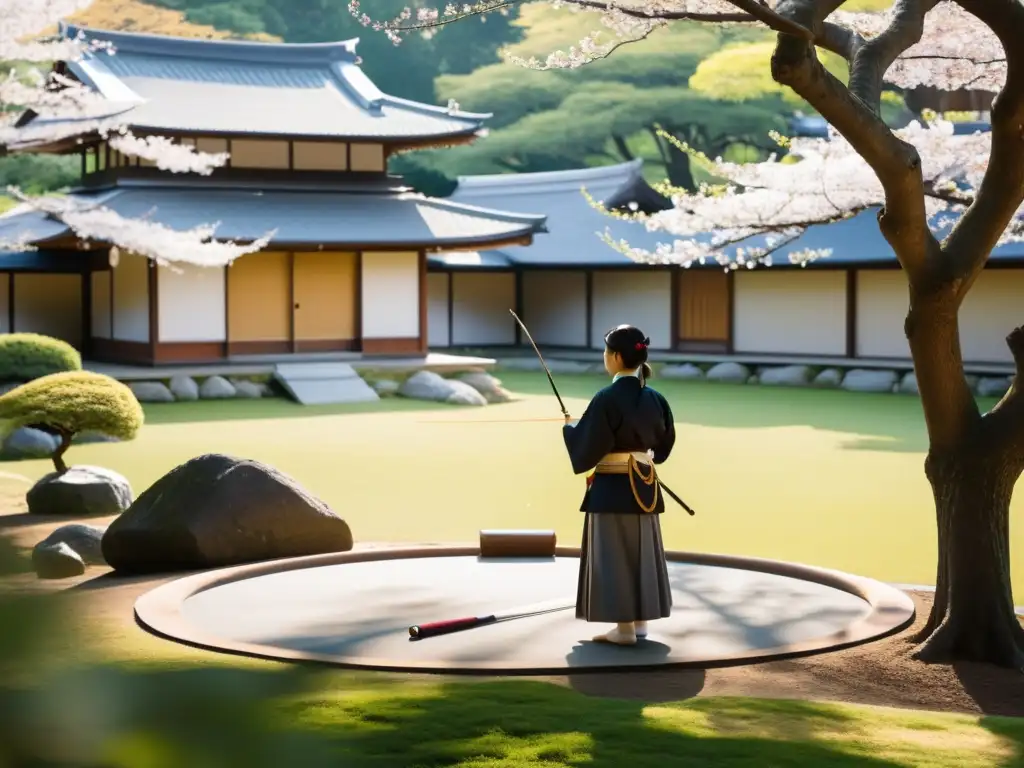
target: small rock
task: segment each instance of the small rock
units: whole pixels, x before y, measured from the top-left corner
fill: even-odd
[[[169,388],[160,382],[135,381],[128,383],[128,386],[140,403],[163,403],[172,402],[176,399]]]
[[[760,384],[771,386],[787,386],[798,387],[807,386],[811,380],[811,369],[805,365],[788,365],[784,366],[766,368],[760,372]]]
[[[199,386],[191,377],[180,374],[171,377],[169,388],[175,399],[179,401],[194,401],[199,399]]]
[[[229,383],[235,388],[237,398],[258,399],[262,397],[262,391],[257,383],[246,380],[233,380]]]
[[[133,496],[131,487],[127,479],[115,472],[104,468],[78,464],[61,475],[55,472],[45,475],[28,491],[26,498],[29,514],[71,517],[117,516],[131,505]]]
[[[919,394],[919,390],[915,372],[909,372],[902,377],[897,387],[897,392],[905,394]]]
[[[680,365],[668,365],[663,367],[659,372],[659,377],[680,380],[701,380],[705,379],[705,375],[703,371],[695,365],[688,363]]]
[[[747,379],[746,383],[749,385],[755,385],[760,382],[760,378],[757,374],[753,374]]]
[[[977,395],[983,397],[1002,397],[1009,388],[1012,380],[1008,377],[983,377],[978,382],[975,390]]]
[[[485,406],[488,402],[484,395],[465,382],[449,380],[448,383],[452,387],[452,391],[445,400],[446,403],[456,405],[479,406]]]
[[[399,388],[398,394],[406,398],[443,402],[455,391],[450,381],[431,371],[419,371],[407,379]]]
[[[37,545],[37,547],[55,547],[60,544],[66,545],[77,554],[86,565],[107,565],[102,555],[101,542],[104,533],[104,529],[92,526],[77,524],[70,524],[59,527]]]
[[[846,373],[841,384],[842,388],[849,391],[866,392],[892,392],[898,380],[896,372],[891,370],[853,369]]]
[[[814,387],[825,388],[838,388],[842,381],[843,375],[840,370],[833,368],[826,368],[818,373],[813,379],[812,384]]]
[[[57,448],[60,442],[57,437],[36,429],[25,427],[14,431],[3,441],[2,453],[5,458],[19,459],[24,458],[42,458],[50,456]]]
[[[397,394],[400,388],[398,383],[392,380],[384,379],[376,382],[373,386],[378,395],[382,397],[392,396]]]
[[[223,377],[214,375],[208,378],[199,387],[199,396],[203,399],[228,399],[236,396],[236,389],[228,380]]]
[[[707,372],[706,376],[709,381],[713,381],[721,383],[730,383],[741,384],[746,382],[751,377],[751,372],[747,366],[734,362],[723,362],[714,366]]]
[[[275,397],[275,392],[273,388],[270,384],[265,382],[261,382],[256,385],[260,392],[260,396],[264,398]]]
[[[34,548],[32,554],[33,566],[38,577],[45,579],[57,579],[68,578],[85,574],[85,564],[82,558],[66,544],[61,542],[53,545],[45,545],[41,543]]]
[[[512,398],[511,394],[503,387],[500,380],[486,372],[469,372],[458,377],[460,381],[470,386],[484,397],[487,403],[499,403],[510,402]]]

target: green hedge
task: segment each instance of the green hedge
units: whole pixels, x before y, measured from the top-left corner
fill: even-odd
[[[0,432],[7,434],[19,428],[29,426],[44,427],[53,432],[73,435],[85,432],[99,433],[120,440],[133,440],[144,421],[143,409],[129,387],[108,376],[88,371],[70,371],[43,376],[16,388],[0,397]]]
[[[78,351],[68,343],[51,337],[30,333],[0,334],[0,381],[29,381],[51,374],[70,371],[80,371],[82,367],[81,357]]]

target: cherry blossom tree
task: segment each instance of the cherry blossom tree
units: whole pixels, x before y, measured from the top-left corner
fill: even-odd
[[[908,283],[908,308],[904,329],[911,350],[930,442],[924,469],[933,490],[938,529],[937,587],[934,605],[914,653],[922,661],[976,660],[1024,670],[1024,632],[1014,613],[1009,564],[1009,508],[1014,485],[1024,470],[1024,327],[1009,330],[1006,340],[1018,368],[1009,391],[991,411],[982,415],[965,377],[958,326],[958,310],[996,245],[1024,238],[1021,216],[1024,193],[1024,11],[1022,0],[896,0],[883,14],[848,12],[846,0],[564,0],[556,4],[593,15],[605,29],[544,60],[514,62],[535,69],[581,67],[674,21],[688,19],[720,24],[761,24],[778,33],[771,64],[772,77],[811,104],[831,124],[831,139],[788,141],[790,160],[743,166],[704,159],[726,184],[693,192],[671,190],[675,208],[647,218],[647,227],[665,232],[665,243],[654,252],[639,251],[624,243],[612,243],[642,262],[683,263],[715,259],[727,269],[770,265],[772,255],[812,226],[877,208],[879,228],[894,251]],[[968,87],[998,93],[991,108],[991,132],[956,137],[950,124],[936,120],[893,131],[880,118],[884,84],[910,88],[925,85],[950,91]],[[473,5],[409,11],[391,22],[368,19],[353,1],[349,10],[397,43],[406,32],[506,7],[514,0],[484,0]],[[843,56],[850,65],[848,83],[840,82],[818,60],[821,49]],[[791,257],[802,263],[829,253],[804,251]]]
[[[162,171],[207,175],[228,161],[228,153],[207,154],[160,136],[135,137],[125,126],[134,103],[114,103],[79,82],[51,69],[53,61],[72,62],[87,54],[116,55],[114,47],[83,37],[68,39],[47,34],[57,23],[86,9],[94,0],[0,0],[0,62],[13,62],[0,78],[0,157],[9,152],[26,151],[55,140],[100,136],[121,154],[150,160]],[[173,268],[176,262],[218,267],[267,246],[273,233],[246,245],[215,239],[216,225],[202,226],[180,232],[145,219],[126,219],[108,208],[70,196],[29,197],[14,187],[6,191],[23,205],[13,213],[35,209],[63,222],[83,241],[109,244],[115,261],[119,247]],[[23,250],[31,246],[25,242],[0,242],[0,250]]]

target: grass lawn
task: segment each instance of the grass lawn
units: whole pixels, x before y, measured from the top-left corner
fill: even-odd
[[[102,704],[97,692],[128,697],[130,707],[106,698],[106,711],[118,713],[120,734],[107,758],[122,766],[265,765],[526,768],[545,766],[759,768],[763,766],[964,767],[1024,765],[1024,721],[821,703],[709,697],[659,703],[588,696],[572,677],[559,683],[523,680],[474,681],[316,670],[299,691],[280,684],[282,665],[207,653],[162,641],[130,625],[131,599],[103,603],[103,591],[72,591],[83,618],[48,634],[56,652],[42,651],[48,665],[65,661],[113,661],[106,678],[87,677],[76,696],[74,675],[59,671],[54,696]],[[521,399],[507,405],[468,409],[395,400],[369,406],[300,407],[285,401],[237,401],[147,406],[147,425],[134,443],[75,446],[69,454],[72,463],[104,465],[125,473],[139,491],[177,464],[204,451],[222,451],[265,460],[296,477],[347,517],[360,540],[473,540],[480,527],[555,527],[565,542],[579,536],[581,480],[570,475],[559,435],[558,409],[542,374],[508,373],[502,379]],[[789,558],[894,580],[932,582],[934,537],[928,489],[922,474],[923,424],[916,398],[659,381],[675,412],[680,435],[677,452],[663,470],[663,478],[699,511],[695,519],[675,510],[663,519],[669,546]],[[602,378],[559,376],[558,382],[571,412],[578,415]],[[46,461],[7,463],[2,469],[35,478],[49,470]]]
[[[104,465],[127,475],[138,493],[179,463],[204,452],[222,452],[260,459],[294,476],[349,521],[358,540],[473,541],[482,527],[555,528],[562,542],[575,543],[580,535],[583,480],[571,474],[561,440],[557,405],[542,374],[503,373],[504,382],[522,398],[517,402],[477,409],[392,400],[369,406],[302,407],[286,401],[201,402],[146,406],[147,424],[134,443],[74,446],[67,456],[72,463]],[[693,518],[672,506],[662,522],[668,547],[788,559],[905,583],[934,584],[935,536],[930,490],[923,474],[924,426],[919,403],[915,397],[662,381],[656,383],[672,404],[680,431],[676,451],[661,471],[662,478],[698,512]],[[605,381],[595,376],[558,376],[569,410],[578,416],[589,397]],[[47,461],[7,462],[2,469],[35,478],[50,470]],[[1024,561],[1017,555],[1012,572],[1024,604]],[[1011,552],[1024,550],[1020,527],[1012,531]],[[1024,512],[1024,500],[1016,499],[1013,512]]]

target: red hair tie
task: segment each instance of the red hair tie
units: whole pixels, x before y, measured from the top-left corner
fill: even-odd
[[[645,344],[641,342],[637,342],[635,345],[635,349],[639,351],[640,350],[642,350],[646,348],[646,344]]]

